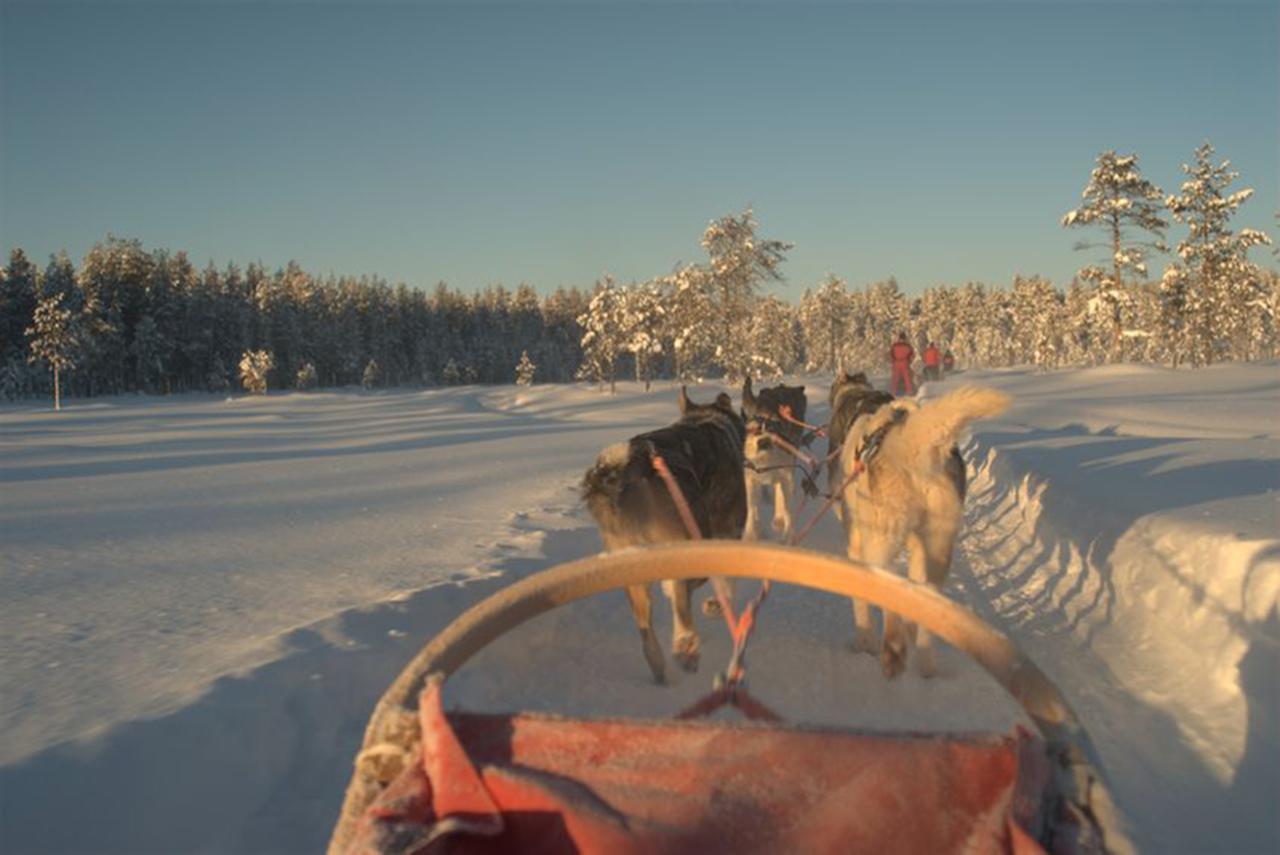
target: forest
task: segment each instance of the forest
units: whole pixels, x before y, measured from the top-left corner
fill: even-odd
[[[1280,274],[1249,259],[1250,249],[1272,243],[1263,231],[1234,227],[1231,220],[1253,191],[1230,189],[1239,175],[1207,143],[1198,148],[1177,194],[1167,195],[1141,175],[1136,155],[1101,152],[1077,206],[1061,218],[1062,227],[1087,237],[1076,246],[1093,257],[1064,288],[1038,276],[1016,276],[1011,283],[939,285],[908,296],[893,278],[853,288],[835,273],[806,290],[796,305],[765,291],[781,280],[790,242],[760,236],[751,209],[711,221],[701,239],[707,258],[648,281],[619,284],[607,275],[591,285],[540,294],[528,284],[463,293],[442,283],[429,292],[369,276],[316,277],[295,262],[270,272],[260,264],[195,267],[185,252],[146,248],[139,240],[107,236],[76,264],[62,251],[41,268],[15,247],[0,274],[0,398],[134,393],[401,386],[587,381],[769,377],[800,372],[876,368],[899,331],[921,348],[929,341],[952,351],[959,367],[1082,366],[1131,361],[1190,366],[1276,357]],[[1173,223],[1186,230],[1175,245],[1165,243]],[[1159,276],[1153,275],[1153,259],[1168,256]]]

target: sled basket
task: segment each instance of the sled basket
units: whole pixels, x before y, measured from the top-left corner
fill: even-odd
[[[1132,851],[1086,735],[1054,686],[1004,637],[966,610],[933,591],[886,572],[827,555],[763,544],[706,540],[596,556],[529,576],[475,606],[442,632],[409,665],[375,707],[329,850],[330,855],[386,853],[917,852],[1087,853]],[[580,719],[534,714],[444,713],[441,693],[447,676],[493,639],[535,615],[585,596],[625,585],[711,575],[777,580],[861,598],[915,621],[975,658],[1019,702],[1040,731],[989,735],[871,733],[744,722]]]

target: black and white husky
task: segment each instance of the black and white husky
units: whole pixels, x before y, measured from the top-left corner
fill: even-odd
[[[998,415],[1008,407],[1009,397],[998,391],[969,385],[930,401],[898,400],[856,420],[843,440],[839,468],[841,483],[846,485],[841,497],[849,557],[887,568],[905,548],[908,554],[908,575],[911,580],[941,588],[949,573],[954,543],[961,525],[964,494],[963,463],[956,448],[957,435],[973,421]],[[894,677],[905,668],[908,632],[898,616],[886,612],[880,656],[885,676]],[[854,599],[855,649],[875,653],[869,605]],[[935,669],[931,640],[926,631],[918,630],[916,662],[921,675],[931,676]],[[850,483],[846,478],[858,468],[859,474]]]
[[[690,537],[671,493],[654,466],[654,456],[661,456],[689,505],[702,537],[734,539],[741,538],[746,517],[743,456],[744,426],[728,395],[721,393],[713,404],[701,405],[690,402],[682,386],[679,398],[681,418],[668,427],[645,433],[604,449],[582,480],[582,496],[599,529],[607,551],[638,545],[685,540]],[[687,672],[698,669],[700,641],[692,620],[691,593],[701,581],[663,581],[662,587],[674,607],[673,657]],[[657,683],[665,680],[664,658],[652,628],[652,598],[650,586],[634,586],[626,590],[642,638],[644,654]]]
[[[794,523],[790,507],[795,496],[797,460],[794,453],[777,442],[779,437],[797,450],[803,443],[803,428],[782,416],[782,409],[787,407],[794,420],[804,421],[807,405],[804,386],[779,385],[762,389],[756,396],[749,377],[745,380],[742,395],[742,410],[746,428],[744,452],[747,516],[744,539],[761,540],[760,521],[763,501],[767,493],[773,492],[773,528],[784,543],[791,537]]]

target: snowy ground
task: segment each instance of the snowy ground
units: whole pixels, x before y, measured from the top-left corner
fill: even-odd
[[[674,390],[623,386],[615,398],[578,387],[475,388],[378,394],[324,393],[227,400],[198,397],[74,402],[60,415],[29,407],[0,411],[0,845],[3,852],[311,852],[325,840],[371,703],[412,652],[466,606],[523,574],[600,548],[575,495],[575,481],[600,447],[674,418]],[[1010,634],[1064,689],[1097,742],[1138,841],[1148,851],[1274,851],[1280,842],[1275,804],[1280,788],[1280,517],[1280,372],[1273,364],[1181,372],[1129,367],[1046,374],[1016,371],[969,375],[1012,392],[1016,405],[1003,419],[983,425],[966,448],[973,475],[968,527],[948,591]],[[849,604],[825,595],[780,588],[767,605],[750,659],[753,691],[795,720],[888,728],[1005,728],[1018,714],[984,674],[946,650],[939,679],[884,682],[873,659],[849,653]],[[450,682],[452,701],[479,709],[530,708],[589,714],[667,715],[702,693],[727,651],[722,628],[704,619],[704,672],[659,689],[650,685],[624,598],[616,593],[545,615],[495,645]],[[841,552],[837,527],[825,520],[808,545]],[[825,388],[811,382],[812,418],[824,417]]]

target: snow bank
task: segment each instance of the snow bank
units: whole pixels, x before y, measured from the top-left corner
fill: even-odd
[[[1051,375],[1008,373],[982,378],[1014,392],[1016,405],[1005,420],[979,430],[967,451],[975,471],[962,570],[978,593],[975,604],[1005,628],[1074,698],[1111,768],[1119,797],[1138,821],[1139,837],[1156,851],[1252,850],[1280,834],[1274,814],[1274,795],[1280,791],[1280,654],[1280,542],[1277,538],[1280,450],[1275,434],[1280,385],[1274,366],[1232,366],[1192,373],[1146,368],[1116,368]]]

